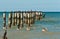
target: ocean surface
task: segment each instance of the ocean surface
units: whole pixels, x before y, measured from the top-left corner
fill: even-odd
[[[45,18],[42,18],[41,20],[36,20],[35,23],[33,24],[33,26],[31,30],[32,30],[27,33],[27,31],[25,30],[25,28],[22,29],[22,30],[21,30],[22,32],[20,32],[20,35],[22,35],[21,37],[21,39],[24,39],[24,37],[22,37],[22,36],[25,36],[26,37],[26,39],[30,38],[29,39],[59,39],[60,37],[59,36],[60,36],[60,33],[59,34],[56,34],[55,32],[60,32],[60,12],[42,12],[45,13],[46,15],[45,15]],[[0,33],[3,30],[3,18],[2,18],[2,15],[4,13],[0,12]],[[16,34],[17,35],[17,33],[16,32],[18,32],[18,31],[16,31],[17,27],[15,27],[15,29],[11,29],[12,32],[10,32],[10,30],[8,30],[8,33],[10,33],[10,34],[14,32],[14,34]],[[47,32],[49,32],[49,33],[44,33],[43,34],[41,33],[42,32],[42,28],[44,28],[44,27],[47,28],[48,30]],[[6,22],[7,22],[7,24],[6,25],[8,25],[8,15],[9,13],[6,13],[7,17],[6,17]],[[16,35],[14,39],[15,39],[15,38],[17,39],[18,38],[19,39],[19,34],[18,37],[16,38]],[[21,34],[25,32],[25,34],[24,35]],[[50,32],[53,32],[54,34],[50,33]],[[8,35],[12,37],[12,35]],[[44,36],[43,38],[42,36]],[[57,38],[55,38],[57,36]],[[12,39],[11,37],[10,39]],[[34,33],[36,33],[34,34]],[[38,34],[38,33],[40,33]],[[47,35],[45,36],[45,35]],[[32,36],[34,36],[32,37]],[[37,36],[35,37],[35,36]],[[16,31],[16,32],[15,32]],[[50,33],[50,34],[49,34]],[[29,37],[30,36],[30,37]],[[27,38],[28,37],[28,38]],[[52,38],[51,37],[52,37]]]
[[[46,14],[45,18],[43,18],[40,20],[34,21],[36,22],[32,25],[34,26],[38,29],[35,30],[37,31],[41,32],[39,31],[43,28],[41,27],[46,27],[47,28],[49,32],[60,32],[60,12],[42,12]],[[0,12],[0,30],[2,30],[3,24],[3,19],[2,14],[4,13]],[[6,20],[8,26],[8,14],[10,13],[6,13]],[[32,31],[34,31],[33,29]]]

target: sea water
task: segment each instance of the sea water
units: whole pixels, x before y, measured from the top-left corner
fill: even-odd
[[[36,20],[34,24],[33,23],[33,27],[37,28],[34,30],[30,30],[32,31],[36,31],[40,32],[42,29],[44,27],[48,29],[48,32],[60,32],[60,12],[42,12],[45,13],[45,18],[43,18],[40,20]],[[4,13],[0,12],[0,32],[2,30],[3,24],[3,16],[2,18],[3,14]],[[6,13],[6,25],[8,25],[8,14],[10,13]]]
[[[31,30],[30,31],[26,31],[23,27],[23,30],[21,30],[17,31],[14,27],[14,29],[11,29],[7,31],[7,35],[8,39],[59,39],[60,37],[60,12],[42,12],[45,13],[45,18],[43,18],[40,20],[36,20],[32,27],[31,26]],[[2,18],[3,13],[1,11],[0,13],[0,39],[2,39],[3,33],[4,33],[3,28],[3,16]],[[8,25],[8,14],[10,13],[6,13],[6,25]],[[42,32],[43,27],[44,28],[47,28],[49,30],[46,32]],[[17,28],[17,27],[16,26],[16,28]]]

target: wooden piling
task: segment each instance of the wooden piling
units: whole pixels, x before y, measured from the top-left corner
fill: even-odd
[[[15,25],[17,25],[17,13],[15,13]]]
[[[17,26],[18,26],[17,30],[21,29],[20,28],[20,15],[21,14],[17,13]]]
[[[23,13],[24,12],[20,13],[20,29],[23,28]]]
[[[3,39],[8,39],[7,36],[7,30],[5,30],[3,37]]]
[[[12,22],[13,26],[15,26],[15,13],[13,13]]]
[[[8,23],[10,29],[12,25],[12,13],[9,13],[9,15],[8,20],[9,18]]]
[[[3,23],[4,25],[3,24],[3,29],[6,29],[6,13],[3,13],[3,21],[4,19]]]

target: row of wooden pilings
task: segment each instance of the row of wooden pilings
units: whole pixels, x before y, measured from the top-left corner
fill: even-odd
[[[31,25],[35,23],[35,20],[39,20],[45,17],[45,16],[46,15],[41,12],[16,12],[12,13],[13,12],[9,13],[8,18],[8,25],[10,29],[12,25],[13,26],[17,25],[18,28],[16,29],[18,30],[24,27],[24,24],[27,24],[27,28],[25,29],[30,30]],[[3,13],[3,17],[4,21],[3,23],[4,23],[3,29],[6,29],[6,13]]]

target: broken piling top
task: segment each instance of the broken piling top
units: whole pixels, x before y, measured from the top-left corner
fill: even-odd
[[[29,19],[30,16],[29,13],[27,14]]]
[[[14,18],[15,17],[14,12],[12,17]]]
[[[14,13],[16,19],[17,16],[17,13]]]
[[[3,18],[6,18],[6,13],[3,13]]]
[[[40,12],[40,15],[42,15],[42,12]]]
[[[4,12],[3,15],[3,29],[6,29],[6,12]]]
[[[23,13],[23,16],[26,16],[26,13]]]
[[[20,13],[20,17],[23,18],[23,13]]]
[[[17,17],[17,13],[15,11],[12,15],[14,16],[11,17],[16,18]]]
[[[12,13],[9,13],[9,18],[12,18]]]
[[[24,18],[27,18],[29,16],[26,14],[29,14],[24,12],[23,15]]]
[[[3,13],[3,19],[4,21],[2,22],[6,23],[6,13]]]
[[[38,15],[42,14],[42,11],[35,11],[35,14]]]
[[[20,13],[17,13],[17,18],[21,17],[20,16]]]

